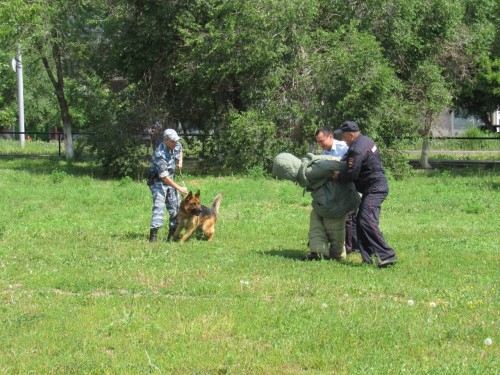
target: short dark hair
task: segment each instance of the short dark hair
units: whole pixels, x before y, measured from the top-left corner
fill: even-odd
[[[321,133],[323,133],[327,138],[330,134],[334,135],[333,134],[332,130],[328,127],[326,126],[322,126],[324,127],[320,127],[315,133],[315,136],[317,136]]]

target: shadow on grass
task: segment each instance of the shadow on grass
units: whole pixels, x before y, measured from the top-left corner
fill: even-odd
[[[114,238],[129,241],[133,241],[137,240],[140,241],[149,242],[149,230],[147,227],[144,232],[128,232],[121,234],[115,234],[111,236]],[[168,231],[164,230],[158,232],[157,242],[172,243],[176,243],[179,241],[174,241],[173,239],[167,240],[168,235]],[[196,241],[202,241],[206,242],[207,240],[203,233],[197,232],[190,236],[189,240]]]
[[[107,176],[102,168],[93,157],[84,157],[70,161],[66,161],[64,157],[60,157],[57,155],[32,155],[18,154],[4,155],[0,154],[0,159],[7,168],[14,170],[20,170],[34,174],[50,174],[55,170],[60,170],[74,176],[90,176],[93,178],[105,180],[115,180],[120,179]],[[220,162],[215,162],[211,160],[203,161],[193,158],[185,158],[183,172],[187,175],[195,177],[216,176],[232,176],[234,172],[223,167]],[[135,176],[138,178],[145,178],[145,173],[149,164],[150,156],[144,162],[144,176]]]
[[[111,236],[114,238],[129,240],[138,240],[147,242],[149,239],[149,232],[143,231],[145,232],[127,232],[123,234],[118,234]]]
[[[277,256],[289,259],[301,261],[306,254],[306,252],[297,250],[270,250],[268,251],[259,251],[258,253],[263,255],[272,256]],[[340,265],[352,267],[371,267],[369,265],[362,263],[361,255],[357,252],[355,253],[347,254],[347,259],[339,263]],[[334,260],[321,260],[321,262],[337,262]]]
[[[105,179],[101,168],[95,165],[95,161],[90,159],[86,160],[68,162],[63,158],[61,158],[56,155],[0,155],[3,164],[4,162],[7,168],[14,170],[20,170],[34,174],[50,174],[56,170],[61,170],[73,176],[91,176],[92,178]]]
[[[295,250],[271,250],[267,251],[260,251],[257,253],[270,256],[279,256],[285,258],[297,260],[302,260],[302,258],[307,254],[303,251]]]

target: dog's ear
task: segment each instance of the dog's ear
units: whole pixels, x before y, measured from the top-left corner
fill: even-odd
[[[200,195],[200,193],[199,189],[195,195],[198,199]]]
[[[190,190],[186,198],[189,198],[190,199],[193,195],[191,191]]]

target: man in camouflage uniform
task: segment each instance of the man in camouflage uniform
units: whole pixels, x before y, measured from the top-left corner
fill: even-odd
[[[169,232],[167,240],[169,240],[177,227],[178,219],[178,213],[180,201],[179,193],[184,194],[188,192],[186,187],[178,185],[174,180],[176,165],[182,169],[182,146],[179,141],[179,137],[176,131],[172,129],[166,129],[163,134],[163,142],[158,146],[154,152],[148,174],[148,184],[151,190],[153,198],[153,204],[149,242],[156,242],[158,229],[163,226],[166,208],[169,213]]]

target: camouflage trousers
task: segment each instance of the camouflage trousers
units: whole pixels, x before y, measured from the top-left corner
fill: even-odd
[[[178,221],[178,215],[180,200],[179,194],[177,190],[167,185],[160,182],[157,182],[150,187],[152,193],[153,201],[152,215],[150,228],[160,228],[163,226],[165,217],[165,209],[167,209],[169,216],[169,231],[176,229]]]
[[[345,231],[346,215],[336,219],[320,217],[313,208],[310,215],[310,222],[308,238],[309,240],[309,249],[311,253],[316,253],[320,255],[327,256],[337,260],[343,260],[346,258],[345,241]]]

